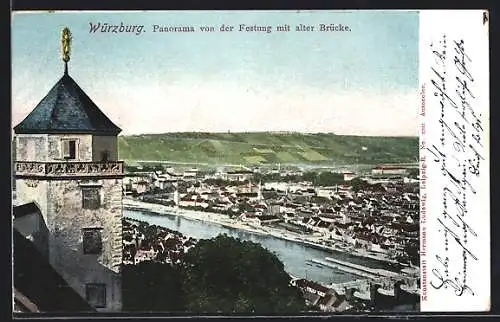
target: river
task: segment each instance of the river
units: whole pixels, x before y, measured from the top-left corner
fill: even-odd
[[[284,263],[285,269],[289,274],[297,277],[301,277],[325,284],[336,283],[342,283],[365,278],[336,269],[308,263],[308,260],[315,259],[323,259],[326,257],[334,257],[346,261],[374,268],[382,268],[395,271],[397,268],[388,266],[388,264],[372,259],[363,258],[340,252],[330,252],[316,249],[294,242],[270,236],[266,236],[223,226],[215,223],[196,220],[170,214],[161,214],[150,212],[124,209],[122,216],[171,229],[179,232],[185,235],[199,239],[209,239],[215,237],[220,234],[226,234],[229,236],[243,240],[248,240],[259,244],[271,251]]]

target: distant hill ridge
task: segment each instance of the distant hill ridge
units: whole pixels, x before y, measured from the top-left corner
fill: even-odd
[[[277,163],[288,164],[352,164],[405,163],[418,162],[418,137],[382,137],[338,135],[331,133],[266,132],[235,132],[219,133],[197,132],[174,132],[172,133],[119,136],[118,142],[120,159],[129,160],[140,160],[205,163],[212,164],[244,164],[248,165]]]

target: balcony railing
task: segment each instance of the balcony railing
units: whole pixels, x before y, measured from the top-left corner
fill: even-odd
[[[93,162],[41,162],[19,161],[15,161],[15,174],[19,176],[42,176],[47,177],[70,176],[110,176],[123,175],[123,161]]]

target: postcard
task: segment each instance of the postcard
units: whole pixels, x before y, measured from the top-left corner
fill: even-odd
[[[272,315],[363,314],[367,312],[484,312],[490,310],[489,105],[488,11],[364,10],[265,10],[259,11],[99,11],[12,12],[12,141],[13,313],[17,316],[36,313],[76,315],[91,312],[99,313],[201,315]]]

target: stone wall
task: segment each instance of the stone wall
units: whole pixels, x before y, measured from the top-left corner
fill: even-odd
[[[48,135],[44,134],[19,134],[15,136],[15,141],[16,155],[15,160],[20,161],[46,161],[48,153]]]
[[[84,181],[62,176],[51,178],[47,177],[38,179],[30,178],[17,178],[15,182],[16,188],[16,203],[21,204],[35,201],[40,210],[48,230],[49,262],[76,292],[86,299],[85,284],[90,283],[106,283],[106,307],[98,311],[121,311],[121,274],[120,269],[122,262],[122,179],[100,177],[98,172],[96,181]],[[61,139],[77,139],[76,161],[90,162],[100,159],[102,150],[109,150],[109,160],[117,160],[117,138],[87,135],[49,135],[19,134],[16,138],[16,161],[36,161],[40,162],[63,161]],[[93,255],[83,253],[83,228],[102,228],[102,253]],[[82,186],[99,186],[101,205],[99,209],[82,209]]]
[[[106,296],[107,307],[100,311],[119,311],[121,307],[121,287],[120,268],[122,261],[122,179],[103,179],[95,181],[67,180],[49,180],[16,179],[18,204],[34,201],[39,206],[49,232],[49,260],[51,264],[68,283],[73,288],[85,299],[85,283],[103,283],[107,285]],[[102,228],[102,238],[103,248],[100,255],[83,254],[83,228],[98,228]],[[101,208],[94,210],[82,208],[82,187],[89,185],[100,186]]]
[[[48,182],[43,180],[31,179],[16,179],[16,203],[19,205],[31,202],[35,202],[40,210],[44,219],[46,223],[48,222],[47,213],[47,206],[48,201],[47,197],[48,193]]]
[[[101,153],[105,151],[109,152],[108,159],[110,161],[118,161],[117,140],[116,136],[92,136],[93,156],[93,161],[101,161]]]
[[[15,143],[16,155],[14,159],[17,161],[65,161],[62,157],[62,139],[75,139],[77,152],[76,155],[76,160],[81,161],[101,161],[101,152],[108,151],[108,161],[118,161],[117,136],[111,136],[73,135],[57,134],[59,135],[36,134],[17,134],[15,138]]]
[[[68,282],[85,299],[85,283],[104,283],[108,286],[106,291],[107,299],[107,307],[101,311],[119,311],[121,307],[120,267],[122,260],[122,229],[121,225],[122,211],[122,186],[121,179],[104,179],[94,182],[89,182],[74,180],[58,180],[50,181],[48,198],[50,202],[48,208],[48,226],[51,233],[50,240],[50,261],[52,265]],[[83,228],[102,228],[102,238],[103,248],[100,255],[83,254]],[[82,208],[82,187],[89,184],[99,185],[101,196],[101,208],[95,210]]]
[[[76,139],[76,160],[81,161],[92,161],[92,135],[79,135],[73,134],[69,135],[63,134],[59,134],[57,135],[48,135],[48,154],[47,161],[59,161],[64,160],[62,157],[62,145],[61,143],[62,139]]]

